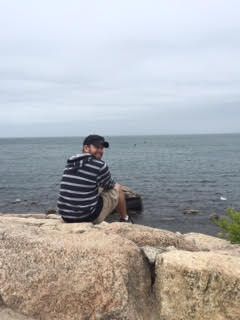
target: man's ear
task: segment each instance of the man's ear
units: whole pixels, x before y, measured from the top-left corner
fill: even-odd
[[[83,147],[83,151],[88,153],[89,151],[89,146],[88,145],[84,145]]]

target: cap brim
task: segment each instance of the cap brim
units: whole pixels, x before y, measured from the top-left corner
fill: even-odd
[[[103,144],[104,147],[107,148],[109,147],[109,144],[106,140]]]
[[[102,142],[98,142],[92,143],[95,147],[104,146],[102,147],[108,148],[109,147],[109,143],[106,141]]]

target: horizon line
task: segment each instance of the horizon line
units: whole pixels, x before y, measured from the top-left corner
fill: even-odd
[[[229,135],[240,134],[240,132],[216,132],[208,133],[204,132],[206,133],[164,133],[144,134],[104,134],[104,136],[109,137],[128,137],[155,136],[172,136],[201,135]],[[1,137],[0,135],[0,139],[22,139],[47,138],[81,138],[87,136],[85,135],[76,135],[62,136],[58,135],[60,136],[11,136]]]

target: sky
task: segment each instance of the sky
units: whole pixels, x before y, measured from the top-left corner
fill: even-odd
[[[240,132],[240,2],[233,0],[204,0],[200,1],[186,0],[157,1],[150,0],[112,1],[98,0],[78,1],[68,0],[35,1],[29,0],[0,0],[0,137],[69,136],[82,136],[92,133],[107,135],[219,133]]]

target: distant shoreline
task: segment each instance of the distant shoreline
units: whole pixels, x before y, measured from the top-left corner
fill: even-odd
[[[215,133],[171,133],[165,134],[161,133],[157,134],[129,134],[123,135],[107,134],[103,134],[107,137],[147,137],[166,136],[199,136],[206,135],[204,136],[223,135],[239,135],[240,133],[240,132],[233,132],[221,133],[217,132]],[[11,137],[13,136],[0,137],[0,139],[48,139],[67,138],[83,138],[86,136],[79,135],[73,136],[25,136]]]

